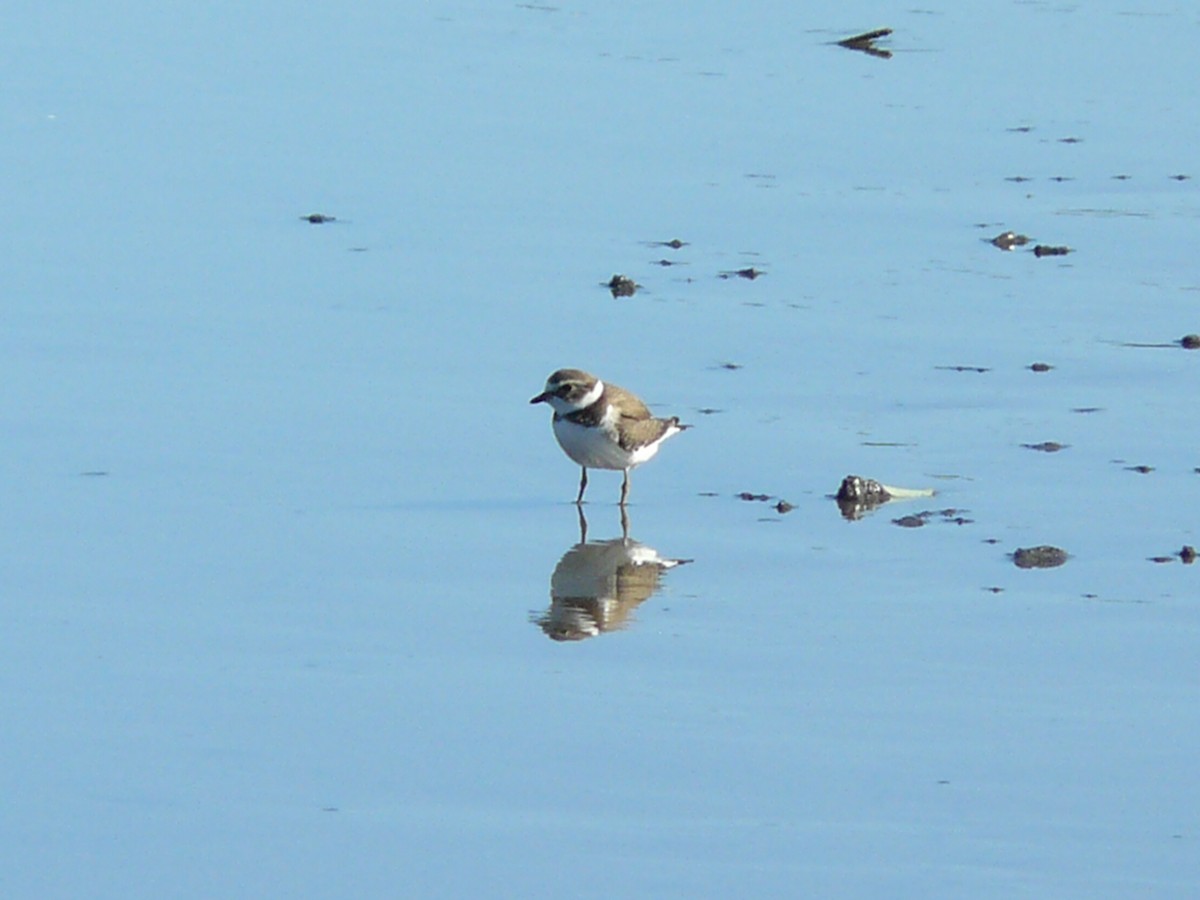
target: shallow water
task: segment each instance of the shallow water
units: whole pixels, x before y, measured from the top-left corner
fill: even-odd
[[[201,10],[43,6],[11,23],[3,39],[6,192],[0,478],[9,530],[2,565],[5,887],[12,896],[674,895],[1189,896],[1200,875],[1197,679],[1200,570],[1166,558],[1197,542],[1200,448],[1195,399],[1200,354],[1170,343],[1199,330],[1196,13],[1187,6],[976,4],[902,13],[871,2],[841,7],[837,21],[773,2],[730,16],[716,4],[439,5],[436,10],[367,3],[329,11],[210,5]],[[694,426],[634,474],[627,537],[679,565],[654,577],[585,548],[622,539],[617,473],[592,473],[584,553],[573,499],[579,473],[554,444],[546,410],[526,403],[555,367],[588,367]],[[541,625],[563,583],[610,592],[611,628],[584,640],[550,640]],[[938,493],[846,521],[828,496],[849,472]],[[1018,570],[1008,554],[1047,543],[1071,554],[1059,569]],[[986,243],[1008,228],[1074,252],[1047,258]],[[888,60],[836,47],[833,40],[887,24]],[[616,300],[601,284],[620,272],[643,288]],[[951,509],[913,530],[892,519]],[[751,266],[762,278],[718,277]]]

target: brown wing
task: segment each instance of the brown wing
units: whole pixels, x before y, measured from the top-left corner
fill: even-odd
[[[669,428],[678,424],[678,419],[647,418],[634,420],[624,419],[625,427],[619,442],[624,450],[631,451],[660,439]]]
[[[651,419],[651,413],[648,407],[634,394],[618,386],[605,382],[605,389],[611,401],[620,403],[623,414],[623,418],[632,420]]]

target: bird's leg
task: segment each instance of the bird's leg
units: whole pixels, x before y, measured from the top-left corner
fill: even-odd
[[[588,481],[586,467],[581,467],[581,478],[578,496],[575,502],[577,506],[582,503],[584,494]]]
[[[623,469],[623,475],[624,475],[620,500],[619,506],[625,507],[629,488],[629,469]]]
[[[628,543],[629,539],[629,519],[626,507],[621,505],[620,510],[620,514],[622,530],[622,538],[624,542]]]

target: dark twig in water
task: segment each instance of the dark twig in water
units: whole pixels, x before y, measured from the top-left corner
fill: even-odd
[[[890,36],[894,30],[890,28],[881,28],[843,39],[836,42],[841,47],[866,53],[879,58],[888,59],[892,56],[891,51],[876,47],[874,41]]]

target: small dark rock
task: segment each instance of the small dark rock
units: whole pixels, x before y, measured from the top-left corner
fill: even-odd
[[[891,521],[898,526],[906,528],[916,528],[923,527],[926,523],[926,519],[920,515],[907,515]]]
[[[1195,548],[1189,545],[1184,545],[1178,555],[1182,562],[1189,565],[1195,562],[1197,555]]]
[[[1013,561],[1017,567],[1025,569],[1034,568],[1051,568],[1063,565],[1068,560],[1068,554],[1063,550],[1057,547],[1049,545],[1043,545],[1030,548],[1019,548],[1012,555]]]
[[[1185,349],[1200,349],[1200,334],[1187,334],[1180,341],[1180,345]]]
[[[1070,445],[1065,445],[1052,441],[1047,441],[1036,444],[1022,444],[1021,446],[1025,448],[1042,452],[1053,453],[1068,448]]]
[[[771,499],[770,495],[762,494],[757,494],[749,492],[742,492],[736,495],[737,498],[744,501],[757,502],[764,502]]]
[[[735,371],[743,368],[743,365],[741,364],[730,362],[724,362],[720,364],[719,368],[731,371]]]
[[[1124,467],[1126,470],[1142,474],[1150,474],[1155,470],[1152,466],[1144,465],[1137,465]]]
[[[1064,256],[1071,252],[1071,248],[1064,246],[1057,246],[1043,245],[1039,244],[1034,247],[1034,253],[1036,257],[1051,256]]]
[[[791,511],[795,508],[794,505],[784,500],[780,500],[775,506],[776,511],[781,514],[785,514]]]
[[[318,213],[314,213],[299,217],[304,221],[306,221],[311,224],[322,224],[336,222],[336,217]]]
[[[1181,181],[1189,180],[1192,176],[1185,174],[1176,174],[1169,176],[1170,179],[1183,182]]]
[[[1042,362],[1036,362],[1027,367],[1033,372],[1040,373],[1048,372],[1054,368],[1052,365]]]

